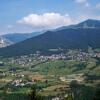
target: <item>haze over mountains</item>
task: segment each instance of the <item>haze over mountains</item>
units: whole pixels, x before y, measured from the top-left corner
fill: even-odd
[[[43,33],[45,31],[41,32],[43,31],[39,32],[35,32],[29,33],[14,33],[2,35],[2,37],[7,39],[13,42],[13,43],[17,43],[29,38],[36,36]]]
[[[0,56],[15,56],[28,54],[35,53],[37,51],[45,52],[49,52],[49,49],[55,49],[59,48],[68,49],[87,49],[89,45],[90,46],[93,48],[100,48],[100,21],[98,20],[87,20],[85,21],[80,23],[76,25],[66,26],[59,28],[53,31],[48,31],[43,34],[27,39],[23,41],[7,47],[0,49]]]

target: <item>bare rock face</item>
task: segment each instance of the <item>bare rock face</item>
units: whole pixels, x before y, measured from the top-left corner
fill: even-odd
[[[8,40],[2,37],[0,37],[0,48],[2,48],[8,46],[12,44],[13,43]]]

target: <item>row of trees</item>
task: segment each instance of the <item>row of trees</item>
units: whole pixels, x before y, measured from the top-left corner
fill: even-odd
[[[94,89],[94,88],[88,86],[82,85],[80,85],[76,82],[78,81],[73,81],[70,83],[70,87],[71,89],[68,93],[67,97],[64,98],[64,100],[100,100],[100,88],[98,87]],[[39,95],[38,94],[36,88],[36,86],[33,86],[29,95],[30,100],[45,100],[45,98]],[[46,100],[48,100],[47,98]],[[49,100],[51,100],[50,98]]]
[[[70,91],[68,94],[67,98],[66,96],[64,100],[100,100],[100,85],[99,85],[95,88],[83,85],[80,85],[76,82],[78,81],[72,81],[70,85],[71,90]]]

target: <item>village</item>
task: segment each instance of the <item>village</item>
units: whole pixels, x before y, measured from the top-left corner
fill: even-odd
[[[10,58],[9,57],[8,62],[4,62],[0,61],[0,66],[2,66],[6,65],[6,63],[10,64],[11,65],[15,65],[24,67],[28,66],[32,66],[34,62],[36,65],[42,62],[51,61],[61,60],[74,61],[87,61],[89,58],[96,57],[100,58],[100,52],[96,53],[98,52],[94,53],[90,53],[78,51],[77,53],[67,53],[63,54],[65,53],[55,54],[50,55],[46,56],[48,55],[43,55],[39,53],[27,55],[14,58]],[[24,80],[23,82],[23,78],[26,76],[23,74],[16,73],[16,68],[13,67],[13,68],[9,70],[10,76],[15,77],[17,77],[17,79],[13,79],[11,82],[12,85],[16,86],[20,86],[31,85],[35,83],[34,80]],[[65,81],[69,82],[68,81],[70,82],[74,80],[81,81],[83,81],[83,79],[82,75],[76,75],[78,74],[74,75],[73,75],[65,77],[59,77],[60,81]],[[0,77],[3,78],[1,77],[6,77],[7,75],[7,73],[2,71],[0,71]]]
[[[79,51],[75,53],[62,53],[58,54],[44,55],[39,53],[27,55],[22,56],[14,58],[9,58],[9,63],[12,64],[17,64],[23,66],[30,66],[34,63],[32,62],[40,61],[38,62],[43,62],[51,60],[53,61],[56,60],[65,60],[80,61],[87,61],[89,58],[96,57],[100,58],[100,52],[93,52],[91,53]],[[3,64],[3,62],[0,62],[0,64]]]

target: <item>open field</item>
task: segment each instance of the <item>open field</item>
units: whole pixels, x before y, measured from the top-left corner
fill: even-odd
[[[4,64],[0,66],[0,95],[2,95],[0,100],[12,100],[13,96],[17,99],[14,100],[22,100],[28,100],[28,96],[31,90],[32,85],[36,85],[37,93],[47,99],[43,99],[45,100],[52,100],[46,98],[49,97],[51,98],[57,96],[63,96],[59,98],[61,98],[70,93],[71,91],[72,93],[71,88],[70,86],[71,82],[76,81],[81,85],[81,84],[83,85],[79,88],[76,89],[82,89],[82,92],[86,93],[85,92],[87,87],[89,87],[89,92],[93,87],[95,92],[95,88],[97,88],[100,83],[100,58],[90,57],[86,60],[79,60],[57,59],[53,60],[55,59],[44,60],[43,57],[40,59],[42,57],[35,58],[33,57],[29,58],[25,56],[25,59],[24,57],[20,58],[1,58],[0,61],[4,63]],[[5,95],[9,97],[7,99],[5,96]],[[27,59],[30,59],[30,61],[27,61]],[[27,98],[24,99],[23,96]],[[89,94],[84,94],[87,95]],[[88,100],[90,99],[85,99]]]

